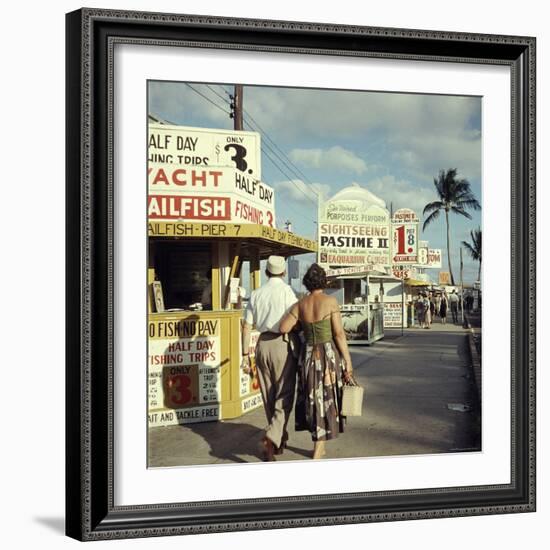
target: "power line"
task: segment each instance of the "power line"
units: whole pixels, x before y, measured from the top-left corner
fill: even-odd
[[[222,107],[196,89],[188,83],[186,83],[187,86],[210,103],[219,109],[227,115],[231,114]]]
[[[268,149],[278,158],[293,175],[303,180],[312,187],[314,187],[312,183],[277,144],[247,110],[243,108],[243,111],[246,116],[243,117],[245,121],[252,130],[257,130],[274,146],[272,147],[264,141],[261,143]],[[315,205],[317,204],[307,193],[294,182],[294,178],[290,176],[289,180]],[[232,98],[231,94],[220,85],[218,86],[231,98]],[[211,89],[219,97],[221,97],[215,90]],[[280,156],[277,150],[278,150],[281,154]],[[282,154],[285,158],[281,158]],[[284,176],[288,178],[288,174]]]
[[[294,173],[311,185],[312,184],[307,177],[286,154],[260,125],[247,111],[243,109],[248,118],[249,118],[266,137],[271,144],[286,158],[292,167],[294,167]]]
[[[267,158],[287,180],[291,183],[310,201],[317,207],[317,202],[312,199],[294,180],[294,177],[283,170],[279,164],[268,154],[267,150],[277,157],[282,164],[294,175],[301,179],[299,175],[269,144],[262,140],[263,151]],[[285,154],[275,143],[269,136],[265,130],[261,127],[245,109],[242,110],[247,114],[243,117],[246,124],[253,130],[257,129],[250,123],[249,119],[253,121],[262,134],[266,136],[269,142],[273,143],[276,148],[291,162]],[[227,103],[229,102],[208,84],[207,86],[210,90]],[[219,86],[231,100],[233,97],[223,86],[219,85]],[[311,222],[316,223],[312,218],[308,218]],[[298,214],[303,217],[303,212]],[[292,210],[296,211],[291,207]]]
[[[229,105],[230,105],[230,102],[223,96],[216,91],[211,85],[207,84],[205,85],[218,97],[223,101]],[[226,90],[222,88],[224,91]]]
[[[265,148],[263,152],[266,156],[283,175],[290,182],[315,206],[317,206],[317,202],[307,194],[305,190],[297,184],[293,177],[298,174],[293,174],[291,169],[288,165],[276,152],[268,143],[265,142],[262,144]],[[269,150],[291,173],[290,175],[286,172],[282,170],[281,166],[276,162],[273,159],[268,153],[267,150]],[[248,121],[245,116],[245,121],[252,130],[253,128]]]
[[[292,210],[301,218],[305,218],[304,217],[315,224],[317,222],[310,217],[304,216],[304,213],[294,209],[291,202],[285,203],[285,205],[289,207]],[[277,163],[266,153],[266,158],[282,173],[284,177],[288,179],[289,176],[283,172]],[[299,186],[298,189],[300,189]],[[293,180],[288,180],[291,181]]]

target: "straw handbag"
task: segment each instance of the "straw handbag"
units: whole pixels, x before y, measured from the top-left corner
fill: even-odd
[[[364,388],[359,385],[353,377],[349,382],[344,384],[343,388],[342,407],[342,415],[347,417],[350,416],[361,416],[362,412],[362,405],[364,392]]]

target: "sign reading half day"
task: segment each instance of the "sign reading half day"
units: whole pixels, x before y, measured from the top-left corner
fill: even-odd
[[[150,124],[148,147],[148,220],[162,220],[211,221],[248,223],[275,227],[274,190],[261,181],[260,135],[254,132],[243,132],[154,124]]]
[[[400,265],[407,264],[414,264],[418,263],[418,229],[419,219],[414,211],[410,209],[403,208],[396,211],[392,217],[392,263]]]
[[[158,124],[149,124],[148,149],[148,161],[154,163],[211,168],[223,167],[236,169],[241,173],[258,180],[261,179],[261,145],[259,133],[253,132],[236,131]]]
[[[374,204],[365,210],[358,201],[350,200],[329,200],[321,206],[319,214],[319,262],[331,266],[374,265],[389,265],[390,259],[389,213],[386,209]]]
[[[220,333],[219,319],[207,320],[189,319],[173,321],[157,320],[149,322],[148,364],[148,406],[152,425],[162,425],[192,421],[213,420],[212,415],[219,415],[219,409],[217,405],[221,400]],[[192,413],[186,414],[187,408],[194,408]],[[215,406],[204,407],[207,403]]]

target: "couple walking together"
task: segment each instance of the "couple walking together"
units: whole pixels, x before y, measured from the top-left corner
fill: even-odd
[[[255,351],[257,372],[268,424],[262,443],[265,461],[275,461],[274,455],[283,453],[288,437],[287,425],[293,406],[296,391],[295,426],[296,431],[309,430],[314,444],[313,459],[321,458],[325,453],[324,445],[326,441],[337,437],[344,428],[344,419],[341,414],[342,394],[343,383],[349,381],[352,375],[352,366],[338,304],[335,298],[326,295],[323,290],[326,286],[326,274],[319,265],[313,263],[302,280],[310,294],[298,301],[291,287],[284,282],[286,267],[284,257],[270,256],[266,266],[267,283],[252,293],[245,313],[242,342],[243,355],[242,369],[250,371],[249,342],[253,325],[261,333]]]

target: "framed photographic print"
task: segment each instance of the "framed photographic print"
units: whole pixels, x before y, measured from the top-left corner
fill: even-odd
[[[535,38],[87,9],[67,14],[67,536],[92,540],[535,511]],[[356,382],[363,390],[356,416],[342,414],[343,387]]]

